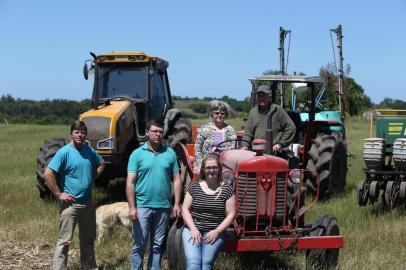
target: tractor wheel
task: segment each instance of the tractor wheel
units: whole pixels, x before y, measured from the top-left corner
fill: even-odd
[[[183,188],[183,194],[185,194],[193,178],[193,174],[192,161],[188,155],[188,153],[186,147],[181,143],[177,143],[173,148],[175,152],[178,164],[180,171],[180,176]]]
[[[392,209],[393,208],[396,206],[399,194],[399,182],[393,181],[389,181],[386,183],[386,187],[384,193],[384,201],[387,206]]]
[[[183,247],[182,238],[182,233],[183,229],[182,222],[176,221],[171,227],[168,233],[166,247],[168,267],[170,269],[186,269],[186,260]]]
[[[368,201],[369,189],[369,187],[367,183],[363,182],[359,182],[357,186],[357,195],[358,205],[361,206],[361,207],[366,205]]]
[[[325,270],[335,269],[337,265],[339,253],[339,248],[335,249],[311,249],[306,251],[306,269]],[[322,216],[318,217],[312,226],[313,230],[310,234],[310,236],[330,236],[339,235],[339,229],[336,218],[327,215]]]
[[[405,203],[406,201],[406,182],[402,182],[400,183],[399,192],[399,198],[401,203]]]
[[[313,142],[311,148],[308,153],[308,163],[306,169],[308,171],[307,176],[306,183],[310,190],[316,193],[317,191],[317,174],[319,177],[320,182],[319,189],[319,199],[325,199],[332,195],[337,195],[343,193],[346,185],[347,163],[347,158],[346,149],[343,141],[337,140],[335,136],[327,135],[319,135]]]
[[[373,203],[377,201],[379,196],[379,190],[380,192],[379,186],[379,182],[377,181],[372,181],[370,185],[369,194],[369,198],[371,203]]]
[[[37,187],[39,191],[40,198],[45,200],[51,198],[52,194],[46,185],[44,179],[44,172],[47,166],[51,160],[58,150],[68,143],[63,138],[58,138],[56,139],[44,140],[44,145],[40,149],[39,154],[37,158],[37,168],[36,172],[37,178]]]
[[[190,120],[183,118],[179,118],[175,123],[173,127],[173,130],[170,131],[170,135],[168,136],[169,146],[173,147],[178,143],[186,144],[191,143],[192,143],[193,139],[192,138],[192,125]]]

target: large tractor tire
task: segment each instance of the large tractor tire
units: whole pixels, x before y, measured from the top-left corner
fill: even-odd
[[[178,143],[186,144],[191,143],[193,142],[192,133],[192,124],[190,120],[188,119],[183,118],[179,118],[175,123],[173,127],[173,130],[170,131],[170,135],[168,136],[169,146],[173,147]]]
[[[180,176],[183,188],[183,194],[185,194],[193,178],[193,175],[192,160],[188,154],[186,147],[181,143],[177,143],[173,148],[176,154],[176,156],[178,164],[180,171]]]
[[[306,184],[309,189],[315,193],[317,192],[317,176],[319,176],[320,183],[319,190],[319,199],[326,199],[330,196],[334,195],[338,195],[344,192],[346,183],[347,167],[347,157],[346,148],[344,142],[331,135],[319,135],[312,143],[312,145],[308,154],[308,161],[306,169],[308,171],[307,175]]]
[[[44,179],[44,172],[49,163],[59,149],[68,143],[64,139],[60,138],[44,140],[44,145],[40,149],[39,154],[37,158],[37,168],[36,172],[37,178],[37,187],[39,191],[40,198],[45,200],[51,198],[52,194],[46,185]]]
[[[186,260],[182,240],[183,223],[179,220],[172,225],[168,233],[166,245],[166,249],[168,265],[168,269],[177,269],[181,270],[186,269]]]
[[[337,263],[338,263],[339,249],[311,249],[306,251],[306,269],[323,270],[329,270],[336,269]],[[322,216],[318,217],[312,226],[312,230],[309,236],[335,236],[340,234],[339,229],[336,218],[326,215]]]

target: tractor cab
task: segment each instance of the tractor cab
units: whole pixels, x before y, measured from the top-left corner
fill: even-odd
[[[147,55],[143,53],[109,53],[96,56],[92,54],[94,60],[87,60],[84,67],[84,78],[88,78],[89,73],[94,73],[94,82],[92,98],[93,110],[82,116],[83,120],[86,122],[92,121],[88,117],[99,115],[99,117],[103,117],[103,113],[112,109],[109,105],[116,103],[126,103],[126,114],[132,114],[122,117],[126,119],[130,117],[137,123],[135,134],[139,141],[144,139],[146,123],[151,119],[162,119],[166,112],[173,107],[167,74],[168,62],[160,58]],[[92,61],[90,67],[87,66],[88,61]]]
[[[280,105],[288,113],[296,127],[296,133],[294,143],[299,143],[303,144],[304,137],[304,133],[308,123],[317,120],[325,120],[330,114],[323,114],[323,117],[320,113],[320,99],[324,92],[325,86],[324,78],[317,76],[266,75],[254,77],[249,79],[251,83],[252,87],[251,97],[250,101],[251,107],[255,106],[256,100],[255,90],[262,85],[266,85],[271,89],[272,95],[271,99],[272,103]],[[334,115],[334,119],[329,119],[332,120],[336,119],[335,114]]]
[[[173,137],[176,129],[175,124],[182,117],[180,111],[173,108],[167,72],[168,62],[158,57],[151,56],[141,52],[113,52],[99,55],[91,54],[94,59],[86,61],[83,70],[85,79],[88,79],[90,73],[94,75],[92,99],[93,108],[81,114],[80,119],[85,122],[88,128],[88,138],[90,145],[102,155],[107,165],[104,173],[97,183],[108,183],[109,179],[126,176],[126,169],[130,153],[146,140],[145,132],[147,123],[152,119],[164,120],[165,124],[165,131],[164,138],[170,141]],[[187,126],[188,133],[182,133],[189,137],[184,139],[189,140],[191,133],[191,127]]]

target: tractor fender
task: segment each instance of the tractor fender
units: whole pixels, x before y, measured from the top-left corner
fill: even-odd
[[[173,109],[168,110],[165,116],[164,121],[164,132],[165,132],[164,136],[166,137],[167,134],[171,132],[171,130],[177,119],[178,119],[181,117],[182,117],[181,111],[178,109],[173,108]]]

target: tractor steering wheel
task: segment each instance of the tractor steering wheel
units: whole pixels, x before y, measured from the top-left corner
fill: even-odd
[[[243,139],[238,139],[232,139],[226,140],[222,142],[217,145],[214,151],[214,153],[219,153],[221,152],[221,148],[220,146],[226,143],[231,142],[235,142],[234,147],[234,149],[238,149],[237,146],[238,146],[242,143],[240,142],[244,142],[248,144],[248,148],[249,150],[252,149],[252,143],[248,141]]]

